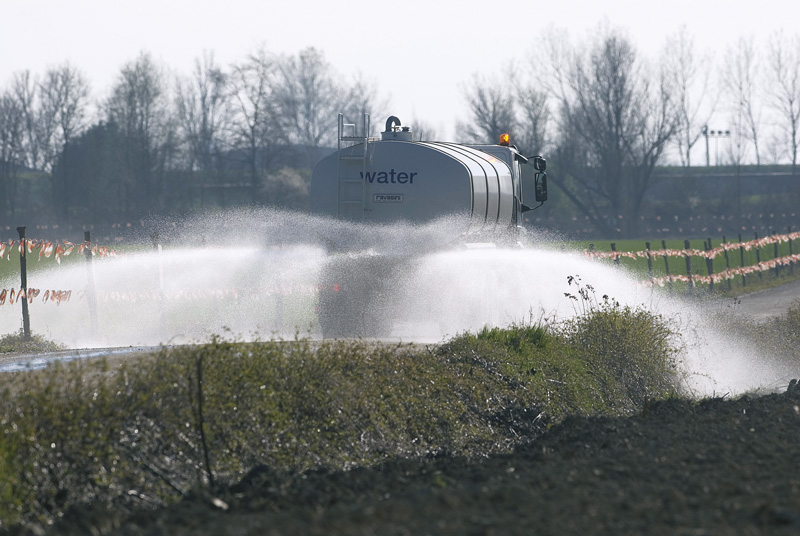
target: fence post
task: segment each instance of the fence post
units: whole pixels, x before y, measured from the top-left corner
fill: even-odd
[[[711,238],[709,238],[705,243],[706,259],[707,273],[710,279],[709,288],[709,292],[713,292],[714,286],[714,282],[713,277],[714,273],[713,264],[713,258],[710,258],[711,242]]]
[[[159,291],[158,298],[159,324],[162,342],[166,343],[167,332],[166,325],[165,293],[163,268],[161,252],[162,252],[162,247],[159,241],[160,236],[157,231],[150,234],[152,242],[153,248],[157,258],[158,276],[158,285]]]
[[[740,244],[744,243],[742,241],[742,235],[738,233],[738,238],[740,246],[739,248],[740,252],[740,268],[744,268],[744,247]],[[746,276],[743,272],[742,275],[742,286],[745,287],[746,285]]]
[[[665,240],[662,240],[662,246],[663,256],[668,283],[669,294],[672,294],[673,286],[670,274],[666,244]]]
[[[618,267],[620,264],[620,258],[618,254],[614,259],[614,264]],[[610,244],[612,252],[616,252],[616,243],[612,243]]]
[[[778,241],[774,242],[774,259],[778,259],[779,257],[779,246]],[[776,261],[774,269],[775,277],[778,278],[779,276],[780,266]],[[777,233],[773,230],[771,234],[772,234],[773,238]]]
[[[793,255],[793,245],[792,240],[790,237],[788,241],[789,245],[789,256]],[[792,275],[793,275],[795,262],[792,260],[789,265],[790,273]],[[791,226],[787,226],[787,234],[791,234]]]
[[[652,283],[653,279],[653,266],[651,253],[650,246],[650,242],[645,242],[647,254],[648,269],[648,272],[651,283]]]
[[[689,254],[690,244],[690,240],[684,240],[684,246],[686,251],[685,255],[686,269],[687,275],[689,279],[689,293],[693,295],[694,284],[693,277],[692,279],[691,257]]]
[[[722,243],[724,251],[726,269],[727,281],[728,290],[732,290],[732,284],[729,269],[730,271],[730,263],[729,259],[728,250],[726,247],[727,243],[725,235],[723,235],[722,239]]]
[[[97,300],[92,261],[92,252],[91,235],[90,231],[85,231],[84,234],[85,241],[84,246],[85,246],[84,253],[86,261],[87,271],[87,290],[86,294],[89,308],[90,322],[90,329],[93,336],[97,334],[98,329],[97,306]]]
[[[20,241],[20,256],[21,292],[23,296],[22,303],[23,331],[23,336],[25,340],[30,340],[31,336],[28,302],[27,273],[27,265],[26,260],[27,246],[25,236],[26,226],[17,227]]]
[[[760,246],[756,246],[756,255],[757,265],[759,265],[758,275],[760,280],[763,279],[763,273],[760,269],[761,260],[760,251]],[[758,241],[758,233],[754,231],[754,239]]]

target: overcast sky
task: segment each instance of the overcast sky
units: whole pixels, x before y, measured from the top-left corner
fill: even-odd
[[[597,1],[561,0],[552,1],[428,0],[307,0],[293,1],[219,0],[0,0],[0,88],[8,84],[14,72],[27,69],[39,75],[48,67],[69,60],[89,77],[95,98],[104,97],[122,65],[146,49],[174,71],[187,74],[204,50],[214,51],[216,59],[223,65],[243,59],[247,53],[263,44],[270,52],[292,54],[312,45],[323,51],[327,59],[349,80],[358,70],[374,81],[390,103],[389,111],[408,124],[413,117],[425,120],[446,136],[453,136],[453,124],[466,113],[461,88],[473,73],[496,74],[510,61],[522,62],[535,53],[537,37],[548,27],[564,29],[574,38],[583,39],[602,22],[625,29],[643,55],[657,56],[667,38],[685,24],[701,49],[721,54],[737,37],[753,35],[762,44],[771,33],[783,27],[794,33],[800,8],[793,1],[667,0],[662,2],[617,0]]]

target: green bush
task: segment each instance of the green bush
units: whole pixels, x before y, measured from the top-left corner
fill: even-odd
[[[18,332],[0,337],[0,353],[31,353],[57,351],[65,348],[54,342],[50,341],[39,335],[34,334],[27,338],[21,330]]]
[[[675,333],[671,330],[663,317],[640,308],[620,305],[609,300],[589,312],[564,323],[563,333],[578,356],[587,366],[594,380],[598,396],[605,400],[615,400],[615,408],[631,411],[639,409],[648,401],[673,395],[679,391],[678,357],[680,353]]]

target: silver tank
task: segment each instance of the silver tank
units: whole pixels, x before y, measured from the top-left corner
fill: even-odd
[[[313,170],[310,188],[311,210],[317,214],[365,222],[388,223],[402,220],[415,223],[428,221],[449,215],[468,215],[469,231],[493,232],[506,229],[513,224],[514,188],[511,170],[505,162],[485,152],[459,144],[436,142],[415,142],[411,140],[411,132],[385,132],[382,140],[368,140],[366,150],[363,143],[346,148],[321,160]]]

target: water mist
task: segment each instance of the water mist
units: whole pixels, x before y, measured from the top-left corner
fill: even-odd
[[[87,285],[89,268],[81,262],[29,273],[28,288],[73,290],[71,300],[57,304],[34,299],[30,309],[32,331],[72,348],[115,347],[202,342],[214,334],[230,334],[240,339],[305,336],[321,338],[316,311],[320,275],[330,255],[356,251],[399,258],[404,269],[392,274],[376,274],[397,279],[389,282],[394,316],[387,339],[409,342],[438,342],[464,331],[533,320],[556,322],[581,312],[565,293],[577,294],[578,286],[591,287],[598,301],[604,294],[623,305],[642,306],[671,320],[680,333],[687,349],[684,363],[690,387],[699,395],[738,392],[782,381],[777,372],[764,365],[747,343],[706,323],[704,309],[641,284],[623,271],[572,252],[547,247],[553,241],[533,239],[528,247],[463,247],[457,238],[462,222],[453,219],[422,226],[370,226],[346,223],[275,210],[239,210],[176,222],[149,221],[141,242],[148,243],[149,233],[157,230],[161,249],[130,252],[91,263],[97,298],[97,325],[91,321]],[[0,334],[13,333],[22,325],[18,306],[0,306]],[[0,288],[15,288],[17,278],[0,282]]]

